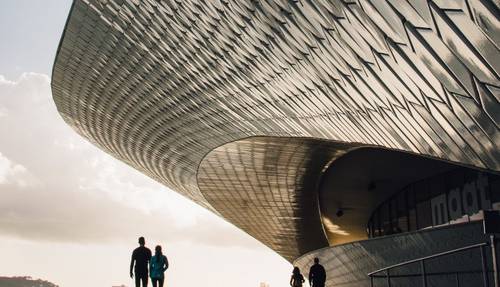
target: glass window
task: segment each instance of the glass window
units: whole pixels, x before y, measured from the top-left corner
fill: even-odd
[[[489,182],[490,192],[491,196],[492,208],[496,209],[500,209],[500,176],[493,175],[489,175],[488,178],[489,178]]]
[[[408,215],[408,220],[409,230],[417,230],[417,221],[416,206],[415,195],[414,191],[412,187],[408,187],[406,193],[407,197]]]
[[[483,210],[487,210],[492,208],[491,193],[490,185],[489,183],[489,179],[487,175],[479,172],[474,172],[474,177],[475,178],[471,179],[475,181],[475,186],[477,191],[478,197],[479,208]]]
[[[417,203],[430,199],[429,189],[428,186],[429,186],[428,181],[418,181],[414,186],[414,190],[416,198],[416,201]]]
[[[500,210],[500,176],[488,174],[464,168],[457,168],[432,178],[421,180],[406,187],[398,193],[381,204],[373,214],[368,226],[369,236],[374,237],[416,230],[445,224],[462,222],[469,218],[465,215],[477,216],[479,209],[488,209],[492,208]]]
[[[445,185],[446,189],[448,192],[453,189],[459,189],[461,190],[464,184],[464,176],[463,171],[462,169],[459,169],[448,172],[444,178],[445,180]]]
[[[429,181],[429,196],[433,198],[439,196],[444,193],[446,192],[446,188],[444,178],[446,175],[444,174],[436,178]]]
[[[406,192],[407,194],[407,204],[409,209],[411,208],[415,208],[416,204],[416,200],[414,191],[412,187],[408,187]]]
[[[417,230],[417,220],[416,209],[414,208],[409,210],[408,223],[409,227],[409,231],[412,231]]]
[[[404,191],[399,194],[397,198],[397,211],[398,221],[397,226],[400,230],[400,232],[405,232],[409,231],[408,220],[408,213],[407,200],[406,191]]]
[[[380,236],[382,235],[380,221],[380,207],[376,212],[374,218],[374,236]]]
[[[390,212],[389,205],[390,204],[387,203],[383,204],[381,210],[380,208],[381,224],[381,229],[382,235],[387,235],[392,234],[392,231],[390,217]]]
[[[420,229],[432,226],[432,215],[431,202],[430,200],[427,200],[417,203],[417,229]]]
[[[447,195],[447,199],[449,215],[450,220],[455,220],[461,218],[463,214],[462,202],[461,191],[459,188],[453,188],[448,191]]]
[[[398,226],[398,207],[397,196],[394,196],[390,203],[390,213],[391,223],[392,233],[399,233],[401,232],[399,227]]]
[[[374,237],[373,236],[373,222],[370,218],[369,224],[368,222],[367,232],[367,236],[370,238]]]

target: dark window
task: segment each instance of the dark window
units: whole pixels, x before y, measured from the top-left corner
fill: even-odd
[[[435,205],[434,208],[434,214],[438,214],[438,205]],[[435,222],[435,226],[436,225],[440,224],[440,222]]]
[[[417,228],[420,229],[432,226],[432,212],[430,199],[425,201],[417,203]]]
[[[367,234],[369,238],[370,238],[374,237],[373,222],[373,221],[371,218],[368,224],[368,228],[367,233],[369,234]]]
[[[409,230],[412,231],[417,230],[417,220],[416,209],[414,208],[409,210],[409,218],[408,216],[409,224]]]
[[[429,185],[429,193],[431,197],[435,197],[440,195],[446,192],[446,188],[444,178],[444,176],[438,176],[440,177],[430,180]]]
[[[386,203],[384,204],[383,204],[380,210],[381,218],[381,227],[382,235],[387,235],[392,234],[391,222],[390,217],[390,212],[389,205],[390,204]]]
[[[494,175],[490,175],[488,176],[489,180],[489,183],[491,199],[492,203],[500,203],[500,176]]]
[[[428,181],[418,181],[414,186],[414,190],[417,204],[420,202],[422,202],[430,199],[431,197],[429,191],[429,186]]]
[[[457,187],[460,191],[463,187],[464,183],[464,173],[462,169],[458,169],[449,172],[444,176],[446,189],[448,192],[453,189],[457,189]]]
[[[408,215],[407,198],[406,192],[401,192],[398,196],[397,201],[397,205],[398,227],[400,228],[401,232],[405,232],[409,231],[408,219]]]
[[[394,233],[398,233],[400,229],[398,225],[399,225],[398,220],[398,205],[397,196],[391,200],[390,207],[391,215],[390,213],[391,221],[391,225],[393,234]]]
[[[439,206],[440,208],[440,213],[442,221],[440,223],[442,224],[448,222],[448,220],[445,215],[445,211],[444,206],[445,208],[444,204],[440,204]]]
[[[489,179],[487,175],[477,172],[476,171],[476,176],[475,183],[477,191],[478,197],[479,208],[484,210],[491,209],[492,207],[491,195],[491,191],[489,181]]]
[[[414,190],[412,187],[408,187],[407,190],[407,198],[408,208],[415,208],[416,204],[416,202]]]
[[[458,202],[457,198],[452,198],[451,201],[451,206],[452,206],[451,208],[453,212],[457,212],[458,210]]]
[[[409,223],[409,230],[417,230],[417,219],[416,208],[415,195],[414,191],[412,187],[408,187],[406,192],[407,196],[407,204],[409,211]]]
[[[410,185],[380,205],[374,213],[367,226],[369,236],[374,237],[438,226],[463,217],[467,214],[475,214],[481,209],[495,208],[500,210],[500,176],[483,173],[462,168],[458,168],[429,179],[425,179]]]
[[[375,232],[376,236],[381,236],[382,234],[380,219],[380,208],[379,208],[376,214],[374,224],[375,222]]]
[[[473,194],[471,193],[467,193],[465,197],[466,198],[466,202],[467,206],[472,206],[474,202]]]
[[[458,188],[452,188],[447,194],[448,208],[450,220],[454,220],[462,217],[463,213],[462,210],[461,190]]]

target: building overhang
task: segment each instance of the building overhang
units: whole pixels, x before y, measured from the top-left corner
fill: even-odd
[[[75,131],[106,152],[214,212],[225,217],[290,260],[304,252],[336,241],[323,232],[319,209],[313,206],[316,197],[314,185],[328,164],[351,148],[366,146],[404,152],[492,171],[500,171],[499,131],[500,111],[499,51],[500,27],[497,17],[498,8],[494,1],[239,1],[74,0],[54,64],[51,84],[55,103],[61,116]],[[253,186],[255,194],[247,187],[232,188],[223,185],[233,179],[247,163],[238,159],[237,141],[247,149],[240,152],[250,157],[270,158],[276,174],[266,178],[269,182]],[[265,202],[265,211],[243,207],[256,198]],[[259,233],[255,226],[264,226],[276,222],[269,235]],[[295,158],[298,162],[284,162],[273,152]],[[241,199],[231,202],[241,190],[246,191]],[[228,160],[223,166],[212,163],[220,159]],[[298,177],[282,181],[281,174]],[[330,214],[334,208],[327,205],[323,213]],[[337,193],[338,198],[348,199],[349,194]],[[236,170],[236,175],[223,174],[225,170]],[[259,174],[258,164],[250,167]],[[268,162],[260,166],[267,172]],[[256,222],[253,226],[246,225],[251,219]],[[232,217],[241,212],[245,218]]]

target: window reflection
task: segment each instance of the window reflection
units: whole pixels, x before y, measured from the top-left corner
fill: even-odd
[[[439,226],[449,224],[453,224],[482,219],[481,209],[495,209],[500,210],[500,176],[461,168],[457,169],[411,184],[379,206],[372,215],[367,226],[368,237],[375,237]]]

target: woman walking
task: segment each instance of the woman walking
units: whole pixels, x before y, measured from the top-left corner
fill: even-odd
[[[164,281],[164,272],[166,271],[169,266],[169,264],[166,256],[163,255],[161,246],[157,245],[155,249],[155,255],[151,258],[150,263],[150,276],[152,280],[153,287],[163,287]]]
[[[305,280],[303,276],[300,272],[300,270],[298,267],[294,267],[292,276],[291,277],[290,282],[290,286],[295,287],[302,287]]]

